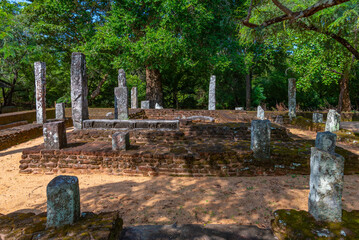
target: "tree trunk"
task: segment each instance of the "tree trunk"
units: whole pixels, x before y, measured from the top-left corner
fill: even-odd
[[[18,71],[16,70],[14,70],[14,78],[10,88],[9,92],[6,97],[6,99],[4,95],[4,106],[11,106],[12,104],[13,92],[14,94],[15,87],[18,77]]]
[[[251,107],[251,75],[250,70],[246,76],[246,110],[249,111]]]
[[[161,75],[158,69],[151,69],[148,67],[146,67],[146,100],[151,100],[154,108],[155,103],[157,103],[161,106],[163,107],[163,103],[162,99],[163,97],[162,88]]]
[[[349,93],[349,75],[350,70],[348,69],[346,69],[340,81],[340,92],[338,104],[338,112],[346,112],[351,111],[351,105]]]

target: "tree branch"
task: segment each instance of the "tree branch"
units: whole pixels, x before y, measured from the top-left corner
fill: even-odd
[[[272,0],[273,3],[281,10],[289,16],[291,17],[293,13],[291,10],[282,4],[277,0]]]
[[[98,86],[97,87],[92,93],[91,95],[91,99],[93,99],[97,97],[100,93],[101,88],[102,86],[105,82],[109,74],[107,73],[102,79]]]
[[[345,39],[336,34],[329,32],[325,30],[322,30],[313,25],[309,26],[304,23],[300,21],[299,21],[295,23],[300,27],[304,29],[317,32],[325,35],[335,40],[346,48],[359,60],[359,51],[357,50]]]
[[[287,20],[296,20],[300,18],[303,18],[308,17],[313,15],[319,11],[324,9],[350,1],[351,0],[321,0],[319,1],[315,4],[302,11],[292,12],[286,7],[276,0],[272,0],[275,5],[284,12],[287,14],[283,15],[268,20],[259,25],[251,23],[250,24],[250,20],[251,12],[253,7],[252,4],[252,0],[251,2],[250,9],[249,7],[247,18],[242,21],[243,25],[244,25],[250,28],[265,27],[269,26],[273,24],[281,22]]]
[[[335,70],[331,69],[328,70],[335,73],[336,73],[343,76],[344,74]]]

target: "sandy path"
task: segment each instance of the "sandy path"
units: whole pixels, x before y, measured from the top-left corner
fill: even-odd
[[[269,227],[272,212],[277,209],[288,208],[307,210],[307,199],[309,192],[308,184],[309,180],[308,176],[299,176],[293,175],[278,177],[241,177],[221,178],[213,177],[209,178],[151,177],[123,177],[107,175],[78,175],[81,189],[81,205],[82,211],[95,211],[95,212],[116,210],[120,211],[126,225],[148,224],[197,223],[204,224],[208,223],[235,224],[247,225],[251,224],[265,228]],[[38,213],[46,210],[46,185],[55,176],[39,175],[23,175],[18,173],[18,167],[22,149],[42,143],[42,138],[38,138],[0,152],[0,162],[1,166],[0,173],[0,213],[5,214],[17,211],[29,211]],[[348,210],[359,209],[359,191],[355,191],[359,185],[359,176],[346,176],[343,203],[344,208]]]

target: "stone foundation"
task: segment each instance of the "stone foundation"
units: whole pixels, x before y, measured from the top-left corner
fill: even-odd
[[[285,128],[279,127],[272,127],[271,150],[271,158],[265,163],[255,160],[250,149],[250,135],[249,124],[238,123],[222,124],[188,123],[177,130],[168,131],[146,130],[130,130],[130,137],[131,147],[126,151],[112,151],[112,134],[119,130],[76,130],[68,135],[68,147],[61,150],[45,150],[43,146],[39,146],[24,150],[20,164],[20,173],[41,174],[96,173],[104,173],[121,175],[142,176],[167,175],[176,176],[245,176],[293,174],[309,174],[309,164],[310,148],[314,145],[314,141],[292,141],[288,136]],[[359,157],[338,147],[337,152],[346,158],[346,173],[359,173]]]
[[[121,233],[123,228],[123,221],[119,216],[117,212],[106,212],[97,214],[91,213],[83,213],[79,221],[72,225],[67,225],[60,228],[46,228],[46,213],[42,213],[37,215],[33,213],[18,213],[17,212],[4,215],[0,215],[0,239],[18,240],[19,239],[71,239],[75,240],[92,239],[101,239],[106,240],[119,239]]]

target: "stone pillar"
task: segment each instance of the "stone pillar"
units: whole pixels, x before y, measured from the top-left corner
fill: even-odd
[[[118,87],[116,88],[115,89],[115,94],[117,105],[118,118],[116,119],[123,120],[127,120],[128,118],[128,92],[127,87]]]
[[[150,101],[148,100],[144,101],[141,101],[141,109],[150,109]]]
[[[283,116],[279,115],[278,114],[275,118],[275,121],[274,122],[281,125],[282,124],[284,124],[284,120]]]
[[[337,138],[336,134],[335,134],[328,131],[326,132],[318,132],[316,138],[315,143],[315,147],[318,149],[329,152],[329,153],[334,154],[335,152],[336,142],[336,138]]]
[[[60,175],[51,180],[47,187],[47,227],[61,227],[65,225],[72,224],[80,219],[80,201],[79,182],[77,177],[73,176],[66,176]]]
[[[82,129],[82,124],[83,120],[89,119],[88,108],[88,88],[86,70],[86,64],[85,55],[81,53],[75,52],[72,53],[71,72],[71,92],[72,110],[72,114],[73,124],[75,129]]]
[[[334,132],[339,130],[340,126],[340,115],[336,110],[330,109],[328,113],[325,127],[325,131],[327,131]]]
[[[65,104],[63,103],[56,103],[55,108],[56,119],[65,119]]]
[[[137,87],[133,87],[131,90],[131,108],[133,109],[137,109],[138,107],[138,96]]]
[[[310,190],[308,204],[309,213],[318,221],[331,222],[340,222],[342,217],[342,195],[344,171],[344,158],[337,154],[332,154],[314,147],[312,147],[311,151],[310,168],[311,166],[310,183]]]
[[[125,72],[123,69],[119,69],[118,74],[118,87],[127,87],[126,73]]]
[[[288,114],[290,118],[291,119],[296,117],[296,79],[292,78],[288,79],[288,107],[289,111]]]
[[[270,138],[271,130],[270,121],[268,120],[253,120],[251,124],[251,150],[253,151],[255,159],[270,159]]]
[[[128,132],[117,132],[112,135],[112,149],[115,151],[122,150],[126,150],[128,149],[130,145],[130,141],[129,134]]]
[[[259,120],[264,120],[265,118],[265,113],[261,106],[258,106],[257,109],[257,118],[261,119]]]
[[[216,110],[216,96],[215,92],[216,86],[216,76],[214,75],[212,75],[210,79],[209,90],[209,101],[208,110]]]
[[[46,149],[61,149],[65,147],[66,147],[67,143],[66,132],[65,122],[63,121],[58,121],[54,122],[45,123],[43,126],[44,145]]]
[[[323,114],[319,113],[313,113],[313,123],[323,123]]]
[[[117,100],[116,95],[114,95],[114,119],[118,119],[118,113]]]
[[[46,63],[42,62],[35,62],[34,65],[35,80],[36,96],[36,116],[37,122],[38,124],[42,124],[46,122]]]

